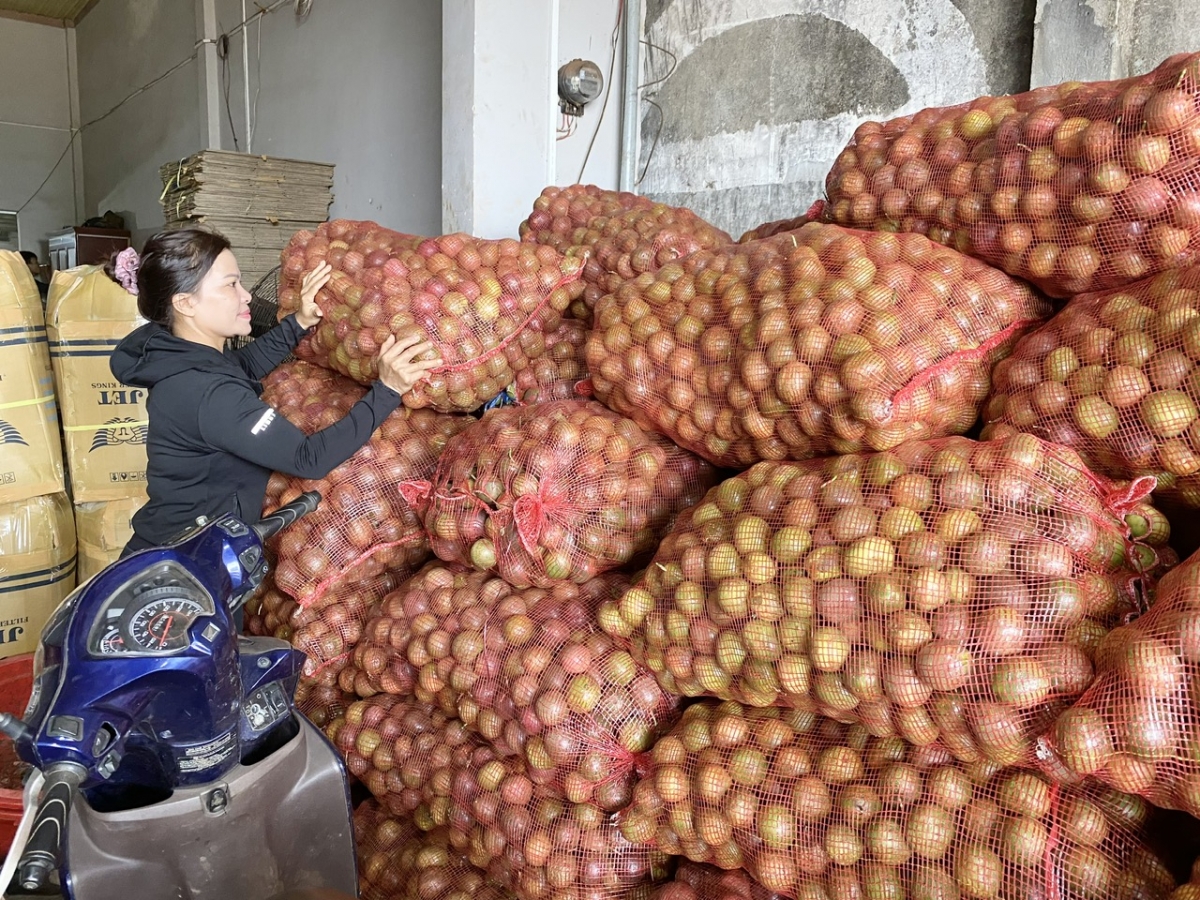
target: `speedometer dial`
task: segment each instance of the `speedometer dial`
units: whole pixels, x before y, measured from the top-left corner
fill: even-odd
[[[133,610],[123,628],[126,643],[147,651],[160,652],[186,647],[189,643],[189,629],[194,620],[206,612],[201,603],[188,598],[175,596],[151,600]]]

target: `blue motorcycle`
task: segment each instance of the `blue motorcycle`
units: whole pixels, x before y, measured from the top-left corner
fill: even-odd
[[[35,658],[33,693],[23,719],[0,714],[0,730],[14,739],[19,755],[39,771],[26,793],[28,808],[0,880],[0,887],[36,892],[55,880],[66,900],[112,900],[123,896],[256,900],[312,891],[357,896],[356,861],[346,774],[339,756],[323,735],[294,708],[293,695],[305,656],[281,640],[239,636],[234,615],[261,583],[268,569],[262,542],[316,507],[321,497],[310,492],[251,526],[230,514],[198,525],[175,542],[119,560],[69,596],[46,624]]]

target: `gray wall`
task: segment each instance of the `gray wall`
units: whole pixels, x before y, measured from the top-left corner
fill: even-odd
[[[1033,50],[1032,83],[1036,86],[1058,83],[1067,80],[1100,80],[1129,77],[1147,72],[1171,55],[1181,52],[1193,52],[1200,48],[1200,3],[1195,0],[1127,0],[1099,3],[1094,0],[1038,0]]]
[[[55,165],[70,141],[71,103],[69,33],[61,28],[0,18],[0,151],[0,210],[15,210],[34,197],[19,217],[20,248],[35,250],[45,263],[47,259],[46,235],[75,223],[75,188],[83,173],[76,172],[74,154],[68,152],[56,169]],[[34,193],[53,169],[53,174],[35,198]]]
[[[253,149],[257,153],[336,164],[334,216],[374,220],[403,232],[438,234],[441,220],[442,36],[441,3],[424,0],[329,0],[315,3],[307,20],[298,24],[289,6],[261,20],[261,63],[257,22],[248,28],[252,102],[259,87]],[[241,35],[232,40],[230,106],[241,149],[246,149]],[[241,0],[217,0],[218,28],[229,31],[242,20]],[[229,119],[222,100],[222,145],[233,150]],[[255,3],[247,1],[248,14],[255,12]]]
[[[85,126],[82,137],[87,215],[95,215],[111,209],[123,215],[137,245],[162,225],[163,218],[158,199],[162,189],[159,164],[196,152],[200,138],[198,67],[194,59],[95,123],[124,98],[194,54],[196,32],[194,0],[102,0],[76,27],[81,118]]]
[[[656,83],[642,107],[641,167],[649,163],[642,191],[665,201],[689,207],[734,234],[767,220],[800,215],[822,194],[826,171],[859,121],[912,113],[924,107],[958,103],[986,93],[1006,93],[1028,87],[1035,0],[699,0],[647,0],[642,83]]]

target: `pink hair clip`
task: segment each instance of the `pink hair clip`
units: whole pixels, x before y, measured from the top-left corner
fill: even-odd
[[[135,249],[128,246],[117,255],[114,268],[117,282],[127,291],[136,297],[138,293],[138,272],[140,264],[140,259]]]

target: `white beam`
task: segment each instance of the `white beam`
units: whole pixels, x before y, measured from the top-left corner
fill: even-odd
[[[487,238],[514,236],[540,190],[554,181],[555,147],[558,0],[443,0],[443,231],[466,231]]]

